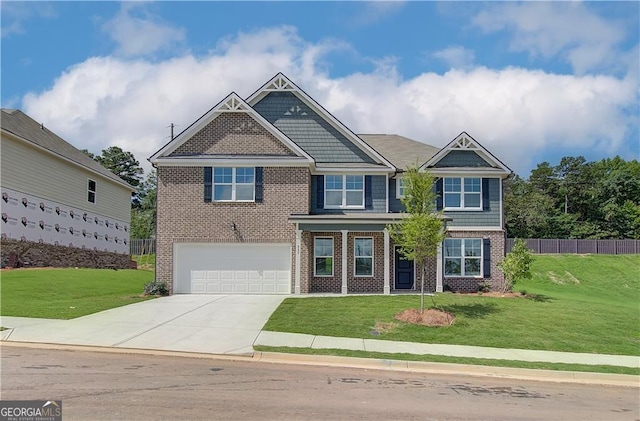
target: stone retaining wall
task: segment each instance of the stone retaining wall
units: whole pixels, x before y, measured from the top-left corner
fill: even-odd
[[[129,255],[110,252],[98,251],[32,242],[3,239],[1,243],[1,267],[70,267],[122,269],[135,268],[135,262],[132,266]]]

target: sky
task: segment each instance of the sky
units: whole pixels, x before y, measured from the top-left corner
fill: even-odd
[[[591,162],[618,155],[628,160],[640,158],[639,106],[640,34],[640,2],[357,2],[247,2],[24,2],[1,1],[1,107],[18,108],[78,148],[98,154],[111,145],[132,152],[147,173],[151,168],[148,158],[170,140],[170,124],[179,133],[233,91],[245,98],[281,71],[355,133],[385,133],[405,136],[441,148],[464,130],[524,179],[541,161],[557,165],[563,156],[583,156]]]

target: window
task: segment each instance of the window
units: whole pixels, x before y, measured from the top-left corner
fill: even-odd
[[[373,238],[355,238],[354,242],[355,276],[373,276]]]
[[[482,250],[482,239],[445,239],[444,244],[444,267],[445,276],[463,276],[474,277],[481,276]]]
[[[255,168],[226,168],[218,167],[213,169],[213,201],[254,201],[255,183]]]
[[[333,238],[322,238],[318,237],[314,239],[314,276],[333,276]]]
[[[96,203],[96,198],[97,186],[95,181],[90,179],[88,179],[87,187],[88,191],[88,197],[87,195],[88,202],[92,203]]]
[[[444,178],[444,207],[447,209],[482,209],[481,196],[481,178]]]
[[[405,197],[405,179],[402,177],[400,177],[396,179],[396,198],[400,199]]]
[[[324,177],[325,179],[325,208],[364,208],[364,176],[360,175],[328,175]]]

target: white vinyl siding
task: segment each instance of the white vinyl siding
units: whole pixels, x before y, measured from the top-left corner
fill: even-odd
[[[2,186],[17,191],[22,192],[80,209],[86,209],[88,204],[87,178],[97,181],[100,196],[96,203],[91,205],[90,211],[108,218],[115,219],[129,223],[131,211],[131,191],[127,188],[82,167],[30,146],[24,142],[13,139],[2,135],[2,151],[0,164],[2,168]]]

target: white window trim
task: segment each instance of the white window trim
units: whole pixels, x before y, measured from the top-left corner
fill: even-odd
[[[314,277],[333,277],[335,269],[335,239],[332,237],[314,237],[314,256],[313,261],[314,273]],[[316,252],[317,250],[315,243],[316,239],[327,239],[331,240],[332,244],[332,255],[330,256],[318,256]],[[332,269],[330,275],[322,274],[317,274],[316,271],[317,266],[316,264],[316,260],[318,257],[322,258],[331,257],[332,259]]]
[[[338,176],[342,177],[342,204],[338,206],[332,205],[327,205],[327,176],[324,176],[324,209],[365,209],[365,176],[360,174],[329,174],[332,176]],[[346,205],[347,201],[346,197],[347,193],[346,184],[347,176],[357,176],[362,177],[362,205]],[[331,189],[330,191],[339,191],[337,190]],[[360,191],[358,190],[349,190],[352,191]]]
[[[484,244],[482,238],[448,238],[443,241],[443,276],[447,278],[484,278]],[[461,275],[451,275],[446,274],[445,270],[446,266],[446,260],[449,256],[446,256],[446,248],[445,244],[446,240],[461,240]],[[464,244],[465,240],[475,240],[480,241],[480,257],[464,257]],[[480,275],[464,275],[465,267],[465,258],[474,259],[480,259]],[[458,258],[456,257],[450,257],[453,258]]]
[[[244,202],[248,203],[255,202],[255,185],[256,171],[255,167],[231,167],[232,171],[232,180],[231,184],[227,183],[215,183],[215,172],[216,168],[230,168],[228,167],[212,167],[212,190],[211,194],[212,198],[212,202]],[[237,168],[253,168],[253,183],[236,183],[236,172]],[[230,200],[216,200],[215,195],[216,185],[221,186],[226,186],[231,185],[232,191],[232,195]],[[240,200],[236,200],[237,185],[243,186],[247,186],[251,185],[253,193],[252,195],[252,199]]]
[[[373,237],[354,237],[353,248],[353,269],[354,277],[361,278],[370,278],[374,277],[375,268],[374,263],[375,263],[374,259],[375,255],[375,245]],[[356,240],[360,239],[371,239],[371,246],[372,256],[356,256]],[[356,262],[357,258],[371,258],[371,275],[360,275],[356,274]]]
[[[456,177],[451,176],[451,177],[443,177],[442,195],[443,207],[444,210],[459,211],[479,211],[483,210],[483,200],[482,181],[482,177],[464,177],[462,176]],[[480,179],[480,192],[470,192],[471,194],[480,194],[480,203],[478,207],[465,207],[464,202],[464,179]],[[445,185],[446,183],[445,179],[460,179],[461,183],[461,192],[449,192],[449,194],[453,194],[460,195],[460,207],[449,207],[445,206],[446,202],[446,196],[447,194]]]
[[[87,179],[87,199],[88,203],[96,204],[97,202],[97,183],[95,180],[91,179]],[[89,200],[89,193],[93,193],[93,196],[94,200],[92,201]],[[94,190],[90,190],[90,183],[93,182],[94,184]]]
[[[396,197],[397,199],[401,199],[404,198],[404,193],[402,194],[400,194],[401,184],[404,180],[404,177],[400,176],[401,177],[396,178]]]

